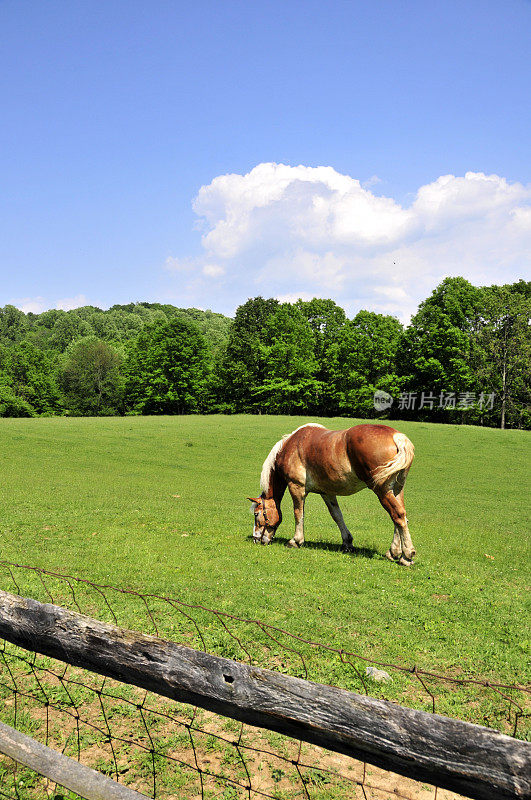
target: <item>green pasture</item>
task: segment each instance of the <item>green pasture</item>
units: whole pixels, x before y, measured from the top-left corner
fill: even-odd
[[[319,496],[309,495],[305,515],[306,545],[300,551],[284,547],[294,530],[290,496],[283,501],[284,521],[271,547],[252,544],[252,517],[246,496],[257,493],[262,462],[279,437],[309,420],[301,417],[233,416],[0,419],[1,464],[0,559],[67,573],[97,582],[171,597],[275,625],[307,639],[318,640],[367,658],[463,677],[522,684],[527,680],[529,557],[529,493],[530,437],[525,432],[406,422],[397,424],[414,442],[417,454],[406,486],[406,506],[417,558],[413,568],[400,567],[383,558],[392,538],[392,524],[370,490],[339,501],[354,539],[355,554],[340,553],[341,537]],[[360,690],[359,674],[325,651],[308,649],[305,668],[298,656],[278,643],[263,645],[263,665]],[[505,711],[487,712],[491,699],[481,700],[479,719],[471,713],[479,704],[460,688],[436,688],[437,710],[505,727],[498,719]],[[374,685],[374,693],[427,709],[432,701],[393,673],[393,683]],[[238,643],[219,626],[201,617],[208,646],[219,653],[244,658]],[[146,615],[132,595],[113,598],[124,624],[148,630]],[[234,622],[241,640],[256,651],[256,628]],[[21,590],[42,597],[42,585],[20,579]],[[323,419],[328,427],[340,429],[360,420]],[[0,568],[0,588],[14,590],[8,572]],[[168,630],[178,637],[183,627],[165,613]]]

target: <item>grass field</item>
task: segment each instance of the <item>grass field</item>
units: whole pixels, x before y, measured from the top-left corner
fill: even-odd
[[[255,547],[251,540],[252,520],[246,495],[257,492],[262,462],[275,440],[307,420],[297,417],[192,417],[4,420],[0,421],[1,558],[63,571],[91,579],[173,596],[276,624],[302,635],[309,634],[388,659],[443,669],[458,664],[483,676],[523,681],[529,617],[524,613],[530,580],[529,511],[531,437],[524,432],[400,422],[399,426],[416,445],[416,458],[406,486],[406,503],[412,536],[418,553],[413,569],[400,568],[382,558],[392,538],[392,524],[370,490],[340,501],[357,549],[353,556],[339,553],[340,535],[319,497],[311,494],[306,507],[306,546],[297,552],[283,546],[294,532],[289,495],[283,501],[284,520],[273,547]],[[327,427],[341,428],[356,420],[326,419]]]
[[[262,462],[279,436],[310,420],[298,417],[192,417],[0,420],[1,559],[64,572],[99,582],[177,598],[279,626],[305,638],[322,641],[369,658],[466,677],[522,684],[528,681],[529,520],[528,516],[530,437],[524,432],[404,422],[397,424],[415,443],[416,456],[406,487],[406,506],[417,557],[412,569],[400,567],[383,558],[392,538],[392,524],[369,490],[339,502],[354,539],[355,553],[340,554],[340,535],[320,498],[310,494],[305,512],[306,544],[300,551],[283,546],[294,532],[290,496],[283,500],[284,521],[272,547],[256,547],[252,541],[252,518],[246,496],[257,493]],[[498,711],[482,704],[479,716],[469,692],[446,691],[436,710],[504,728]],[[359,684],[320,650],[309,657],[310,678],[359,690]],[[375,694],[430,709],[429,697],[418,700],[399,679],[391,684],[373,686]],[[222,654],[240,657],[234,644],[205,622],[208,645]],[[143,627],[131,599],[119,596],[123,624]],[[284,650],[272,665],[301,675],[300,659]],[[331,428],[343,428],[358,421],[333,418],[322,422]],[[0,588],[13,590],[0,571]]]

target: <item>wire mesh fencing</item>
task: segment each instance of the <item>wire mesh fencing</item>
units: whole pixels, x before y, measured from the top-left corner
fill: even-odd
[[[457,795],[385,771],[331,751],[170,699],[22,649],[2,640],[0,644],[0,692],[2,721],[129,787],[157,800],[199,800],[255,798],[326,800],[358,797],[372,800],[393,797],[415,800],[443,800]],[[529,687],[485,681],[471,675],[443,675],[416,667],[376,661],[326,643],[311,641],[275,626],[168,597],[104,585],[39,568],[0,562],[0,589],[67,608],[72,611],[217,655],[296,676],[452,717],[466,708],[466,720],[491,727],[521,739],[529,735]],[[79,797],[10,760],[0,757],[0,797],[21,800]]]

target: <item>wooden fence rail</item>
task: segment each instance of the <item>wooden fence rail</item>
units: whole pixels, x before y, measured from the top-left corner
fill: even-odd
[[[110,778],[38,742],[31,737],[0,722],[0,752],[19,763],[48,778],[63,787],[73,791],[85,800],[150,800],[146,796],[117,783]]]
[[[240,663],[95,620],[57,606],[19,597],[0,591],[0,636],[18,646],[185,703],[201,707],[252,725],[268,729],[360,759],[379,767],[478,799],[531,798],[531,745],[480,726],[403,707],[399,705]]]

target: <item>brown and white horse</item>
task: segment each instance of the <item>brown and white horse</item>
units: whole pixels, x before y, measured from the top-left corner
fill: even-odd
[[[405,565],[412,563],[415,552],[409,532],[403,496],[405,481],[414,456],[414,448],[407,436],[386,425],[364,424],[339,431],[331,431],[314,422],[302,426],[283,438],[273,446],[263,465],[260,482],[261,494],[259,498],[248,498],[253,502],[255,519],[253,537],[256,543],[270,544],[282,519],[281,501],[287,487],[293,500],[296,527],[294,537],[288,542],[291,547],[301,547],[304,542],[304,504],[308,493],[313,492],[321,495],[342,536],[344,552],[353,552],[352,536],[345,524],[336,496],[344,496],[356,493],[367,487],[372,489],[394,523],[394,537],[386,557]]]

